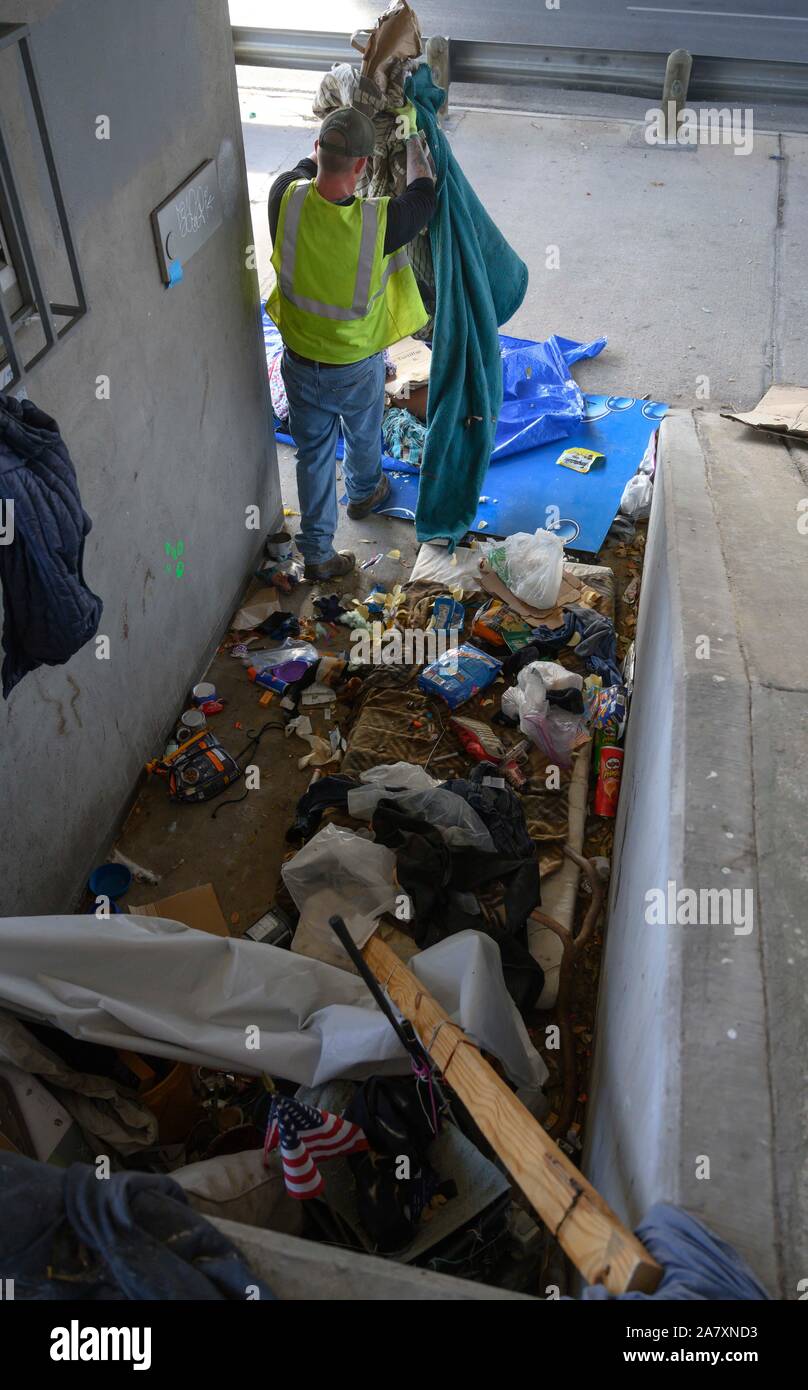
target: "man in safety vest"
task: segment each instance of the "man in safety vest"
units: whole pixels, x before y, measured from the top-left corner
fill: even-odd
[[[397,198],[356,198],[355,186],[375,145],[373,120],[353,106],[334,110],[323,121],[312,158],[304,159],[274,181],[269,197],[269,219],[277,281],[266,306],[286,345],[281,370],[290,409],[290,429],[297,446],[297,477],[302,527],[295,539],[304,559],[307,580],[330,579],[345,575],[355,566],[354,555],[334,552],[333,541],[337,525],[335,462],[340,421],[344,440],[344,474],[351,519],[362,518],[385,501],[391,487],[381,468],[381,436],[385,377],[383,349],[420,329],[428,319],[404,247],[429,222],[436,205],[432,163],[415,130],[415,111],[408,105],[401,115],[411,131],[406,143],[407,187]]]

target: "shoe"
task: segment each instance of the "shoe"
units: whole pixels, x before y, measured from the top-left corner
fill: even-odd
[[[382,477],[373,493],[367,498],[357,502],[349,502],[347,509],[347,516],[353,520],[360,519],[368,515],[379,505],[387,499],[391,491],[391,484],[386,474],[382,472]]]
[[[304,580],[314,582],[339,578],[348,574],[355,568],[355,557],[353,553],[341,551],[328,560],[320,563],[306,563],[304,567]]]

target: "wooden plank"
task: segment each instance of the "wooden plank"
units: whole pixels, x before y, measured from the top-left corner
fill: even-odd
[[[362,949],[365,960],[399,1011],[412,1023],[424,1047],[541,1218],[588,1283],[602,1283],[612,1294],[635,1290],[653,1292],[663,1270],[497,1074],[414,975],[376,935]]]

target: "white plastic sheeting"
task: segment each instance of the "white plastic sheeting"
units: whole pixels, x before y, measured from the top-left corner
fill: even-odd
[[[402,1073],[410,1066],[393,1031],[373,1001],[362,979],[318,961],[250,940],[217,937],[165,919],[120,914],[104,920],[88,915],[0,918],[0,1005],[20,1016],[50,1023],[77,1038],[189,1062],[251,1073],[265,1072],[310,1087],[338,1077],[362,1079],[374,1073]],[[410,967],[461,1026],[481,1047],[497,1056],[516,1085],[537,1087],[546,1079],[546,1071],[505,988],[497,947],[487,936],[465,931],[413,957]]]

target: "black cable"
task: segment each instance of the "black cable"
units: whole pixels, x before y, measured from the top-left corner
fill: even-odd
[[[249,740],[243,749],[233,759],[238,764],[245,755],[249,755],[258,745],[264,734],[271,729],[278,729],[285,730],[286,723],[275,720],[266,722],[256,734],[248,730]],[[245,790],[241,796],[219,803],[211,814],[211,819],[215,819],[219,811],[227,806],[238,804],[248,797],[249,788]]]

